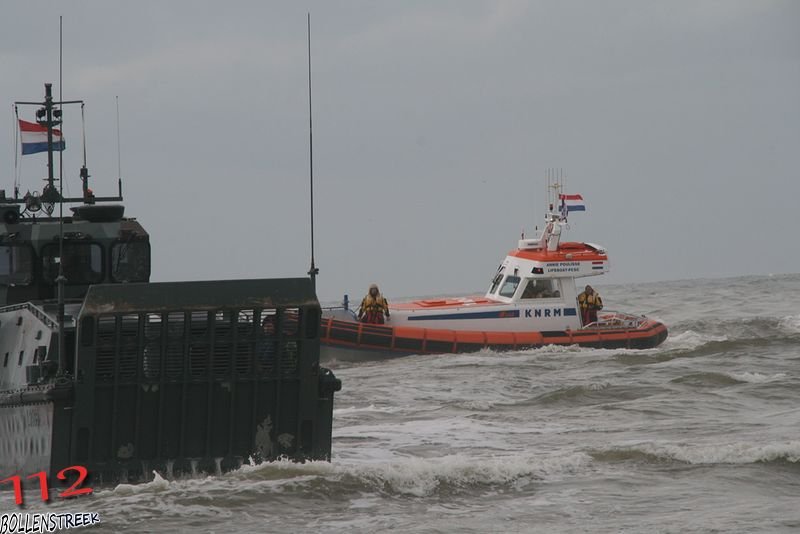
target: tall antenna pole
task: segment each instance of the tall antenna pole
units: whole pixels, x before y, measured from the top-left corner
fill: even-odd
[[[63,102],[63,16],[59,16],[59,102]],[[63,149],[59,153],[59,171],[60,193],[63,198]],[[60,217],[63,217],[63,204],[60,202]],[[62,129],[62,142],[64,138],[63,135],[63,126]]]
[[[314,247],[314,212],[313,179],[313,151],[312,118],[312,95],[311,72],[311,51],[310,28],[310,13],[307,14],[308,56],[308,86],[309,108],[309,164],[310,186],[310,205],[311,239],[311,263],[309,273],[311,280],[313,289],[316,290],[316,276],[320,270],[315,266]]]
[[[65,337],[64,332],[65,303],[64,298],[64,290],[65,278],[63,268],[64,249],[63,228],[63,148],[59,154],[59,235],[59,261],[57,283],[58,310],[57,314],[58,326],[58,376],[65,374],[66,370]],[[63,103],[63,78],[62,74],[63,58],[63,16],[60,16],[59,29],[59,101]],[[52,116],[48,111],[48,152],[52,163]],[[62,143],[64,138],[62,126]]]

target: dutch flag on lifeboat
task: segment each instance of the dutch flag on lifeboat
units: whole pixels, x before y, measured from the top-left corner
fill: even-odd
[[[570,212],[577,211],[587,211],[583,199],[583,197],[579,194],[570,195],[566,194],[560,194],[559,198],[561,201],[561,211],[563,216],[566,217]]]

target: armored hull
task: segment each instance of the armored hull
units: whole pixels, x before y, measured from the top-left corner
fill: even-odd
[[[319,367],[319,306],[308,279],[260,280],[92,285],[83,301],[66,305],[65,333],[69,355],[69,372],[56,376],[53,355],[58,333],[51,303],[27,303],[0,308],[0,354],[4,354],[0,379],[0,472],[4,474],[46,472],[53,476],[66,466],[84,465],[96,480],[109,481],[146,479],[154,469],[166,474],[218,472],[234,468],[251,459],[256,461],[287,457],[297,460],[330,459],[333,395],[341,383],[327,370]]]

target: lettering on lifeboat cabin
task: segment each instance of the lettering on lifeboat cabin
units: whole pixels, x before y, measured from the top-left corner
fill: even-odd
[[[546,264],[546,272],[551,273],[574,272],[580,272],[580,262],[573,261],[571,262],[554,262]]]
[[[546,308],[542,309],[525,309],[525,318],[536,317],[561,317],[563,312],[563,316],[570,315],[567,311],[561,308]]]

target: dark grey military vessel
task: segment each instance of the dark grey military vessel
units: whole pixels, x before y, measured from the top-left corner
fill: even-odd
[[[53,127],[59,124],[59,107],[69,102],[53,102],[49,83],[43,103],[37,113],[38,123],[47,129],[49,177],[41,194],[0,196],[0,478],[46,471],[51,477],[67,466],[82,465],[96,482],[148,479],[154,469],[166,475],[230,470],[252,459],[259,461],[285,457],[296,460],[330,459],[333,398],[342,385],[329,370],[319,367],[320,306],[309,278],[150,283],[150,236],[136,219],[124,215],[121,182],[117,197],[95,197],[88,186],[88,171],[82,167],[83,197],[66,199],[56,188],[53,176]],[[54,216],[54,209],[72,205],[70,215]]]

